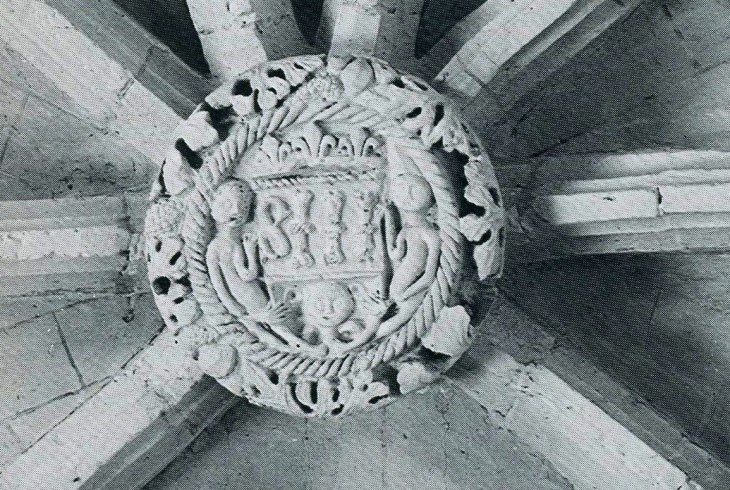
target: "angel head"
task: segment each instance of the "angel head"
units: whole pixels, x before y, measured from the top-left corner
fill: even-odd
[[[393,177],[390,186],[390,195],[391,199],[398,209],[404,211],[422,211],[427,210],[435,203],[433,192],[431,187],[427,180],[421,175],[413,173],[402,173]]]
[[[355,301],[350,291],[343,284],[336,282],[316,283],[307,285],[302,292],[302,311],[306,324],[334,328],[345,322],[353,313],[355,309]]]
[[[246,182],[238,180],[228,180],[221,185],[216,191],[212,202],[211,211],[212,216],[218,224],[240,224],[244,223],[248,220],[253,199],[253,192]]]

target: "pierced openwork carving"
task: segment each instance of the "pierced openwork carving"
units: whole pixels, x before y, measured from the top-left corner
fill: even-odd
[[[199,346],[194,358],[202,369],[232,391],[258,404],[303,416],[336,416],[379,406],[436,378],[464,352],[473,335],[472,306],[464,293],[473,280],[497,276],[501,271],[505,221],[490,160],[444,98],[420,79],[404,75],[378,59],[307,56],[263,64],[212,93],[178,130],[153,190],[146,225],[147,253],[150,277],[158,306],[170,328],[195,338]]]

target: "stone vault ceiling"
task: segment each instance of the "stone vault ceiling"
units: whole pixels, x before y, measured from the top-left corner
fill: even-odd
[[[539,454],[563,485],[591,489],[598,478],[604,488],[729,488],[727,367],[730,361],[727,254],[730,231],[730,168],[727,106],[729,5],[725,1],[637,0],[464,1],[406,0],[353,1],[255,0],[248,2],[152,1],[6,0],[0,8],[0,381],[12,389],[0,402],[0,488],[141,488],[237,400],[179,355],[181,348],[154,315],[138,251],[146,194],[173,130],[220,81],[263,60],[342,49],[372,54],[425,79],[454,101],[484,142],[500,182],[509,219],[507,265],[481,335],[463,361],[444,380],[464,417],[483,410],[486,425],[506,428],[524,453]],[[239,406],[237,418],[254,434],[265,434],[267,415]],[[156,481],[161,484],[196,475],[182,471],[187,453]],[[52,386],[38,374],[19,384],[26,367],[55,373]],[[408,418],[392,418],[392,426],[410,427]],[[408,404],[430,404],[431,393]],[[243,10],[232,20],[230,4]],[[359,22],[344,22],[343,11]],[[575,426],[586,430],[576,441]]]

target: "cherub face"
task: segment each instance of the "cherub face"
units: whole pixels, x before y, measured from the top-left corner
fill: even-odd
[[[302,295],[303,297],[302,308],[306,323],[326,327],[337,327],[350,317],[354,311],[355,305],[354,300],[350,292],[342,284],[336,283],[328,283],[326,284],[313,284],[304,288]]]
[[[398,208],[405,211],[417,211],[429,208],[434,202],[434,197],[430,185],[422,176],[414,174],[401,174],[393,178],[390,188],[391,199]]]

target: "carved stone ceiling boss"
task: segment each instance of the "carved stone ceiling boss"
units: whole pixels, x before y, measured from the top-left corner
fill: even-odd
[[[258,404],[301,416],[335,417],[380,406],[431,381],[453,364],[469,345],[482,305],[478,285],[501,274],[505,236],[500,194],[492,167],[473,133],[459,119],[447,100],[423,81],[400,72],[378,58],[336,57],[331,55],[290,58],[257,66],[211,93],[178,130],[153,189],[145,226],[148,268],[155,299],[168,328],[196,343],[195,357],[202,369],[234,393]]]

